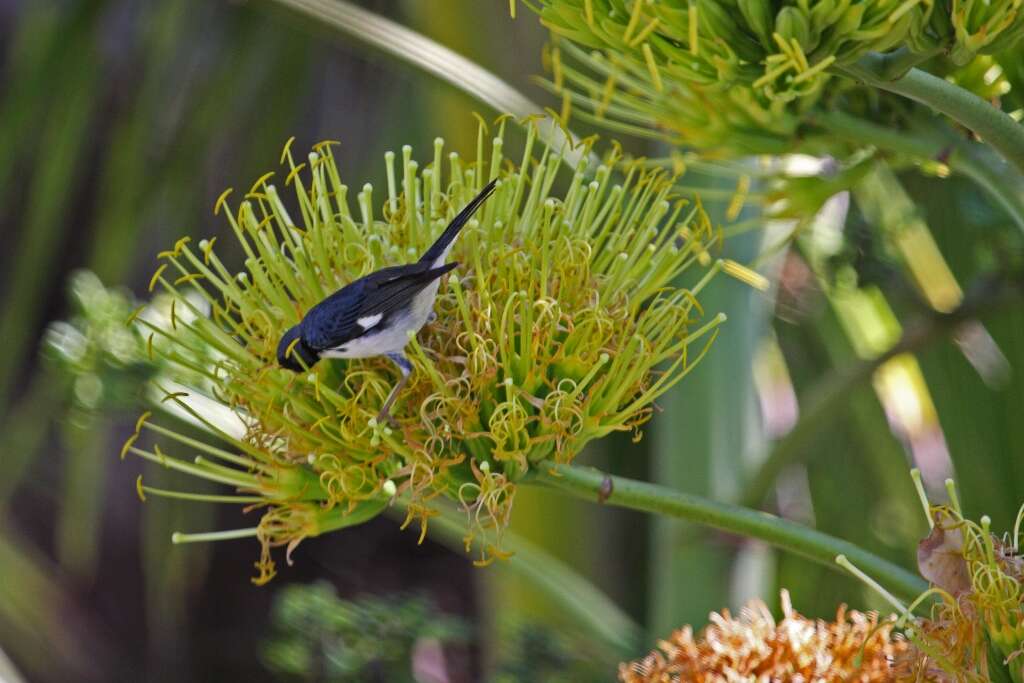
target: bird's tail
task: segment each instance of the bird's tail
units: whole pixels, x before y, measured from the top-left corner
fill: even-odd
[[[471,202],[452,220],[441,235],[419,260],[423,263],[428,263],[435,267],[442,264],[446,257],[450,247],[461,230],[484,201],[491,195],[494,190],[497,179],[489,182]]]

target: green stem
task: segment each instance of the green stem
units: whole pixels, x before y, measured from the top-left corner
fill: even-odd
[[[895,80],[904,76],[914,67],[944,52],[944,47],[937,46],[923,53],[912,51],[905,47],[886,53],[877,53],[874,65],[879,75],[886,80]]]
[[[887,126],[883,126],[837,110],[820,110],[811,115],[811,123],[844,140],[864,145],[871,145],[919,159],[933,160],[944,151],[942,146],[912,135],[908,135],[906,131]]]
[[[916,128],[908,131],[879,125],[839,111],[821,111],[813,115],[812,122],[835,136],[860,144],[870,145],[920,160],[935,160],[947,154],[944,162],[951,170],[971,180],[1003,208],[1018,227],[1024,232],[1024,178],[1006,166],[1005,162],[984,145],[956,138],[936,130],[930,131]]]
[[[930,107],[952,118],[977,134],[1019,169],[1024,172],[1024,127],[1004,112],[976,95],[941,78],[913,67],[900,77],[892,78],[893,66],[883,55],[867,54],[855,63],[841,68],[840,71],[869,85],[903,96]]]
[[[610,475],[593,468],[557,464],[547,461],[538,464],[533,480],[584,499],[648,512],[681,518],[724,531],[758,539],[780,548],[820,563],[837,571],[843,571],[835,562],[836,555],[845,555],[857,566],[899,596],[910,599],[927,589],[927,584],[914,574],[851,543],[766,513],[683,493],[658,485]]]

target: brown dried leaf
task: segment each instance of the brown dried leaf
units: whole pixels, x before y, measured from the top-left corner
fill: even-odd
[[[971,589],[970,577],[967,563],[963,555],[963,534],[961,529],[951,524],[949,518],[941,515],[936,515],[935,525],[929,535],[919,543],[917,554],[918,565],[921,575],[931,583],[955,596],[959,595]]]

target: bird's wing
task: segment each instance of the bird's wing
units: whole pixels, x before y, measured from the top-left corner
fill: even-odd
[[[455,267],[458,263],[451,263],[432,269],[422,262],[408,265],[385,268],[370,274],[348,285],[310,309],[303,321],[303,338],[306,344],[315,350],[320,351],[337,347],[364,334],[376,325],[364,326],[358,321],[375,318],[378,323],[395,311],[409,304],[414,297],[434,280]]]
[[[301,323],[303,342],[316,352],[336,347],[358,335],[360,329],[357,324],[361,304],[366,286],[365,277],[349,284],[323,300],[308,311]]]

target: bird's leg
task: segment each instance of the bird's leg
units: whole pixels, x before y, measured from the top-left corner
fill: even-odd
[[[393,428],[398,429],[398,424],[390,414],[389,410],[397,396],[408,380],[412,370],[412,365],[402,352],[385,354],[399,367],[402,374],[402,378],[392,389],[378,415],[378,421],[386,419]]]
[[[427,323],[427,324],[431,324],[435,322],[437,319],[437,314],[433,310],[428,314]]]

